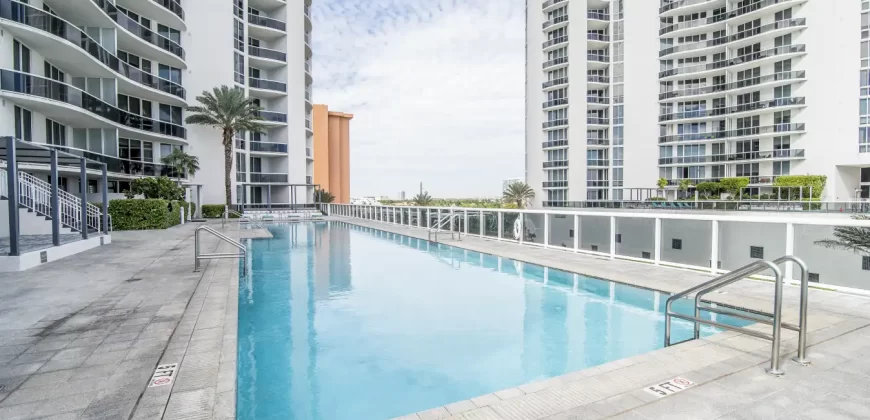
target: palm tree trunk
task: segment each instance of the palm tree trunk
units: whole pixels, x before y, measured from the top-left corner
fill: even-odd
[[[230,130],[224,130],[223,135],[225,166],[225,203],[228,208],[232,205],[232,176],[231,178],[233,162],[233,132]]]

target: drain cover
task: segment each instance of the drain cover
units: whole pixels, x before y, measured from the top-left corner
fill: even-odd
[[[142,280],[142,278],[131,278],[127,280],[125,281],[127,282],[136,282]]]
[[[0,385],[0,391],[3,391],[6,387],[5,385],[1,384]]]

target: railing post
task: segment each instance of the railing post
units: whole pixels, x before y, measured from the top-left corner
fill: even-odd
[[[545,248],[549,248],[550,244],[549,246],[550,240],[549,242],[550,234],[550,228],[549,215],[546,213],[544,213],[544,246]]]
[[[464,226],[463,230],[465,235],[468,235],[469,229],[469,224],[468,226],[469,218],[468,210],[463,210],[464,214],[463,216],[464,222]]]
[[[16,141],[14,137],[7,137],[7,176],[9,207],[9,222],[10,244],[10,251],[8,255],[13,256],[20,256],[19,244],[20,238],[19,211],[19,197],[18,178],[16,148]]]
[[[610,259],[615,259],[616,253],[616,220],[615,216],[610,216]]]
[[[786,223],[786,233],[785,256],[794,256],[794,223]],[[785,278],[790,281],[793,280],[793,270],[794,264],[790,261],[785,261]]]
[[[498,230],[497,234],[497,238],[498,240],[502,240],[503,234],[503,224],[504,220],[503,213],[498,211],[497,216],[497,230]],[[522,233],[520,236],[520,242],[522,242]]]
[[[108,212],[108,185],[107,164],[103,163],[102,166],[102,227],[104,234],[109,235]]]
[[[422,227],[422,212],[420,208],[418,208],[416,209],[417,217],[417,227],[420,228]]]
[[[574,233],[573,244],[574,252],[578,252],[580,245],[580,233],[581,235],[580,226],[580,215],[574,215]]]
[[[479,219],[480,217],[479,226],[479,233],[481,238],[485,237],[485,216],[483,210],[479,211]]]
[[[83,239],[88,239],[87,212],[87,192],[88,184],[87,180],[86,163],[85,158],[80,158],[80,183],[81,205],[81,233]]]
[[[780,357],[782,304],[783,282],[782,274],[775,265],[770,268],[774,271],[776,281],[775,286],[774,311],[773,316],[773,341],[771,353],[771,363],[770,368],[767,373],[777,376],[781,376],[785,373],[780,369]]]
[[[524,240],[525,232],[524,219],[523,212],[522,214],[520,211],[518,221],[519,219],[519,239],[518,239],[520,244],[523,244]],[[500,231],[503,229],[503,225],[500,229]],[[503,218],[502,221],[503,223]]]
[[[718,273],[719,243],[719,223],[717,220],[713,220],[711,224],[711,255],[710,259],[711,263],[710,272],[714,274]]]
[[[50,152],[50,157],[51,199],[51,210],[52,232],[53,246],[60,246],[60,235],[61,223],[60,216],[59,193],[58,151],[56,149],[52,148]]]
[[[654,251],[654,261],[655,265],[660,265],[661,259],[661,253],[662,247],[661,243],[662,227],[662,218],[655,218]]]

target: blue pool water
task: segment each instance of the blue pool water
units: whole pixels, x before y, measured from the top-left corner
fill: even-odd
[[[237,416],[241,420],[292,419],[387,419],[655,350],[663,346],[663,310],[667,295],[555,270],[341,223],[333,222],[270,227],[274,239],[252,241],[250,270],[240,283],[239,303]],[[675,340],[690,337],[690,323],[675,322]],[[720,316],[717,321],[740,325],[739,321]]]

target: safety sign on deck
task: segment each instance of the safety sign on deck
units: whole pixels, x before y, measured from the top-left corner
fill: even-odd
[[[178,363],[173,363],[171,364],[166,364],[157,366],[154,374],[149,382],[148,387],[154,387],[168,385],[172,383],[177,372],[178,368]]]
[[[660,398],[680,392],[695,385],[695,383],[685,378],[678,377],[676,378],[646,387],[644,390],[653,395]]]

